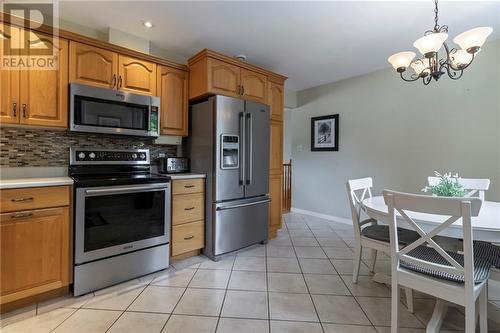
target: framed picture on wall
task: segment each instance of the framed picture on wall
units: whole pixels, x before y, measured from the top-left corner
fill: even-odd
[[[315,117],[311,118],[311,151],[339,151],[339,114],[334,114],[336,115],[331,115]]]

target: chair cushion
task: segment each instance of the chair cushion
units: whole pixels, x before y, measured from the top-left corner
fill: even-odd
[[[479,241],[475,241],[473,247],[474,245],[474,252],[476,256],[481,258],[489,262],[493,266],[500,269],[500,246],[495,245],[490,243]]]
[[[459,275],[450,274],[437,271],[422,266],[407,262],[406,263],[403,258],[400,261],[400,266],[413,271],[449,281],[460,283],[464,283],[464,277]],[[418,246],[418,247],[409,252],[408,256],[434,263],[452,267],[449,262],[444,258],[433,248],[425,246]],[[476,256],[474,258],[474,281],[476,284],[488,279],[491,265],[485,260]],[[450,256],[461,265],[464,265],[464,255],[454,252],[447,252]]]
[[[363,236],[372,239],[385,242],[390,242],[390,236],[389,227],[386,225],[372,225],[366,227],[362,229],[361,234]],[[400,244],[409,244],[413,242],[419,238],[419,234],[414,231],[408,230],[402,228],[398,228],[398,240]]]

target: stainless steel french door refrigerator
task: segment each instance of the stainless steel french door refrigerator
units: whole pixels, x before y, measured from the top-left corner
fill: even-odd
[[[265,242],[268,236],[269,186],[268,180],[269,172],[269,106],[260,103],[222,96],[212,96],[206,100],[192,105],[190,109],[190,134],[185,147],[191,163],[191,172],[206,173],[206,232],[204,254],[215,260],[223,254],[260,242]]]

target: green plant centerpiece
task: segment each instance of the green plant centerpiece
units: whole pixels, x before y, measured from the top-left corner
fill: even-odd
[[[466,191],[459,181],[460,178],[457,172],[454,176],[451,172],[441,174],[435,170],[434,175],[439,178],[439,182],[436,184],[427,186],[421,191],[425,192],[429,192],[436,196],[451,197],[465,197]]]

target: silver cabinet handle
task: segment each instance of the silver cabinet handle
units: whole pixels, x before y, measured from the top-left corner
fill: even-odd
[[[241,155],[237,157],[240,159],[240,163],[239,174],[240,174],[239,181],[239,185],[243,187],[245,180],[245,172],[244,168],[245,162],[245,129],[246,131],[245,124],[245,116],[244,112],[240,112],[239,116],[240,120],[240,134],[241,132],[240,138],[243,138],[240,142],[241,151],[237,152]]]
[[[267,199],[259,201],[248,203],[236,205],[230,206],[225,206],[217,207],[216,210],[218,211],[232,209],[244,207],[250,206],[267,203],[271,201],[271,199]]]
[[[246,182],[247,186],[253,183],[253,114],[248,112],[247,116],[249,120],[249,130],[248,128],[249,136],[249,150],[248,154],[249,158],[249,162],[248,170],[249,168],[248,177]]]
[[[33,213],[31,212],[27,212],[29,213],[22,213],[16,214],[9,216],[12,218],[25,218],[33,216]]]
[[[189,240],[194,238],[194,236],[192,235],[188,235],[190,236],[184,237],[184,240]]]
[[[32,197],[25,197],[21,198],[14,198],[10,200],[13,202],[19,202],[32,201],[35,199]]]

